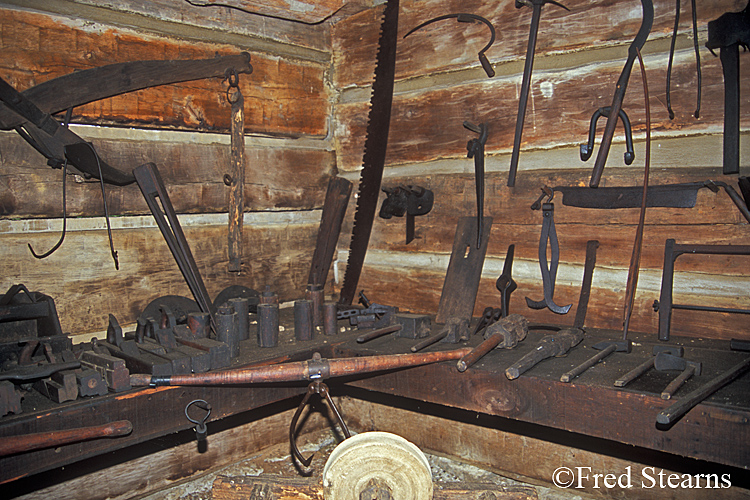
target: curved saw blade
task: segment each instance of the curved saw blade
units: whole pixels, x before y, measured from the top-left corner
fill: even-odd
[[[363,158],[363,167],[361,173],[348,261],[340,296],[339,304],[352,304],[367,250],[378,201],[387,147],[394,84],[399,5],[399,0],[388,0],[383,14],[375,72],[375,77],[372,90]]]

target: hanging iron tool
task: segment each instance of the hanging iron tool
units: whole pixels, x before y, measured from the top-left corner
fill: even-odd
[[[244,207],[245,151],[244,138],[244,99],[239,86],[239,73],[232,68],[227,70],[225,75],[228,83],[228,88],[226,92],[226,97],[231,106],[231,122],[230,126],[231,132],[231,162],[231,173],[225,174],[224,181],[230,188],[228,214],[229,218],[228,225],[228,272],[240,272],[242,264],[242,242]]]
[[[650,168],[651,130],[651,123],[649,97],[648,86],[645,68],[641,54],[640,49],[636,48],[641,71],[644,94],[646,121],[646,144],[645,161],[643,181],[642,201],[640,209],[639,222],[636,231],[631,259],[629,266],[624,305],[623,312],[623,340],[627,339],[630,321],[638,282],[640,261],[643,238],[648,191]]]
[[[203,399],[196,399],[187,404],[185,408],[185,415],[188,421],[196,425],[195,429],[199,452],[203,453],[206,449],[206,439],[208,431],[206,423],[210,416],[212,409],[211,405]],[[194,406],[205,412],[205,413],[201,419],[195,419],[190,416],[189,411],[192,405]]]
[[[515,0],[515,6],[517,9],[525,6],[531,6],[532,10],[532,16],[524,69],[516,123],[513,148],[507,185],[512,188],[515,184],[515,180],[517,172],[520,151],[522,135],[533,67],[536,43],[542,8],[545,4],[549,3],[557,6],[569,11],[567,7],[553,0]]]
[[[691,0],[692,12],[692,23],[694,50],[696,59],[697,79],[697,102],[695,111],[693,115],[696,119],[700,118],[701,96],[702,78],[698,40],[697,24],[696,1]],[[671,84],[671,74],[680,17],[680,0],[676,0],[675,17],[675,21],[670,49],[669,59],[666,80],[666,103],[670,120],[673,120],[675,115],[672,109],[671,104],[670,90]]]
[[[319,394],[326,401],[333,412],[346,440],[352,435],[349,430],[341,415],[340,411],[331,397],[328,386],[321,380],[315,380],[309,384],[306,392],[291,421],[289,429],[289,436],[292,452],[295,458],[305,467],[309,467],[315,454],[313,453],[306,459],[297,446],[295,437],[297,428],[297,422],[310,398],[314,394]],[[320,356],[317,352],[318,360],[320,360]],[[313,356],[313,360],[317,359]]]
[[[478,21],[483,22],[490,29],[491,37],[489,42],[484,48],[479,51],[478,55],[479,61],[487,76],[491,78],[495,76],[495,72],[485,53],[492,45],[495,40],[495,30],[493,25],[485,18],[478,15],[466,13],[458,13],[456,14],[449,14],[436,17],[425,22],[412,29],[403,37],[404,39],[413,33],[426,26],[435,22],[447,19],[456,18],[458,22],[471,23]]]
[[[554,195],[553,191],[544,185],[542,197],[531,206],[533,210],[546,195],[548,201],[541,204],[543,219],[538,254],[543,283],[544,299],[538,302],[526,297],[527,307],[534,309],[548,308],[553,312],[559,314],[566,314],[570,309],[572,305],[558,306],[553,299],[556,278],[559,261],[559,246],[554,221],[554,205],[551,201]],[[547,254],[548,241],[551,252],[551,261],[548,265]]]
[[[14,129],[47,159],[50,166],[58,169],[65,159],[85,177],[100,179],[109,184],[123,186],[134,182],[133,174],[113,168],[100,158],[99,164],[90,160],[90,154],[78,159],[72,150],[66,151],[66,146],[80,146],[84,140],[57,122],[51,115],[80,105],[132,91],[155,86],[223,75],[226,67],[235,67],[242,73],[252,73],[249,53],[243,53],[237,56],[228,56],[196,61],[140,61],[115,64],[76,72],[50,80],[20,93],[4,81],[0,82],[0,100],[7,104],[0,103],[0,129],[9,130]]]
[[[387,148],[394,83],[399,7],[399,0],[388,0],[384,10],[375,70],[375,79],[373,83],[363,157],[363,167],[361,173],[346,271],[340,293],[339,304],[351,305],[355,294],[366,254],[378,201]]]
[[[484,147],[486,143],[488,135],[487,125],[483,123],[478,126],[464,120],[463,126],[479,135],[479,137],[471,139],[467,144],[467,158],[474,158],[475,172],[475,182],[477,201],[477,243],[476,248],[480,248],[482,235],[483,221],[484,189]]]
[[[603,107],[595,111],[591,119],[590,123],[587,143],[579,145],[579,151],[580,157],[582,161],[588,161],[593,152],[597,125],[599,118],[603,116],[609,118],[611,107]],[[632,135],[632,130],[631,123],[628,116],[624,110],[620,109],[619,116],[623,124],[626,144],[626,151],[624,154],[624,163],[629,166],[634,161],[635,157]]]
[[[633,64],[637,55],[637,51],[643,47],[653,25],[654,11],[652,0],[641,0],[643,17],[641,26],[635,38],[628,49],[628,58],[617,82],[604,132],[602,136],[602,140],[592,173],[589,187],[598,187],[604,169],[616,126],[619,117]]]
[[[708,23],[708,40],[706,45],[715,57],[714,49],[718,48],[724,76],[724,120],[723,143],[723,175],[739,174],[740,138],[740,95],[739,46],[746,50],[750,44],[750,1],[745,9],[739,13],[729,12]]]
[[[511,293],[517,289],[517,285],[512,276],[512,268],[514,256],[514,244],[510,244],[508,248],[505,259],[502,273],[498,278],[496,282],[496,287],[501,294],[501,317],[503,318],[507,317],[509,313],[510,299]]]
[[[418,186],[407,185],[409,186],[400,185],[393,188],[383,188],[382,191],[386,194],[386,198],[381,205],[379,217],[385,219],[389,219],[393,217],[401,217],[406,215],[406,245],[415,239],[415,216],[425,215],[431,211],[434,201],[434,195],[431,190]]]

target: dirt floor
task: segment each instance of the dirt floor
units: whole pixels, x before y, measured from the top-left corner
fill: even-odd
[[[302,470],[292,460],[288,443],[270,447],[242,461],[188,482],[145,496],[142,500],[211,500],[212,485],[218,476],[256,476],[267,474],[289,477],[314,476],[321,474],[327,459],[339,441],[329,429],[306,435],[307,443],[300,446],[300,450],[305,457],[314,452],[314,458],[309,468]],[[522,483],[453,459],[424,453],[430,463],[433,481],[438,488],[441,483],[465,481],[495,484],[500,487],[505,486],[528,486],[535,489],[540,500],[572,500],[586,498],[556,489]]]

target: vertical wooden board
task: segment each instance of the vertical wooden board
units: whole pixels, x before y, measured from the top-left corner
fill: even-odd
[[[475,306],[475,302],[477,291],[491,230],[493,219],[485,216],[483,220],[483,226],[481,230],[481,241],[478,237],[479,230],[476,217],[465,217],[460,219],[457,227],[451,255],[441,295],[436,317],[436,323],[446,323],[450,318],[469,319]]]
[[[141,34],[120,28],[96,24],[96,30],[68,18],[0,8],[0,25],[4,50],[0,58],[0,73],[12,85],[22,91],[37,84],[77,69],[85,69],[120,62],[143,60],[209,58],[217,54],[238,54],[242,49],[219,43],[193,42]],[[296,136],[304,135],[325,136],[327,132],[328,96],[324,81],[325,65],[280,57],[273,54],[254,52],[252,56],[253,74],[240,76],[240,87],[246,98],[246,132],[278,134]],[[80,106],[74,110],[73,122],[84,123],[134,125],[161,128],[180,128],[227,131],[229,127],[229,106],[225,97],[226,85],[220,77],[150,88]]]

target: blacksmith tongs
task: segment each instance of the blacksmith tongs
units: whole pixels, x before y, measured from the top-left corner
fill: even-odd
[[[555,304],[553,298],[556,278],[559,261],[559,246],[554,221],[554,205],[551,201],[555,192],[545,185],[543,189],[544,194],[531,207],[535,209],[546,195],[548,200],[541,204],[543,219],[538,254],[543,283],[544,299],[538,302],[526,297],[527,307],[534,309],[542,309],[546,307],[556,314],[566,314],[573,305],[559,306]],[[547,262],[547,247],[548,241],[551,252],[551,263]]]

